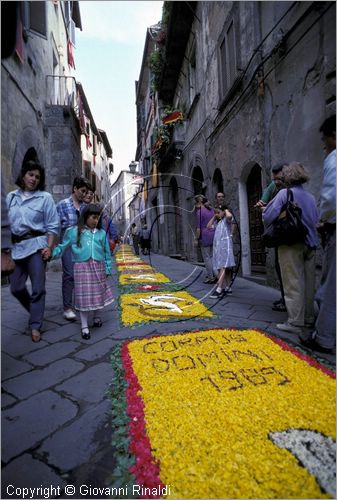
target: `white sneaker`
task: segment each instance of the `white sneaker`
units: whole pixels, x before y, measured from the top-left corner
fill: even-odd
[[[276,328],[282,331],[284,331],[296,334],[300,334],[302,333],[302,329],[301,328],[291,324],[287,322],[284,322],[286,323],[276,324]]]
[[[66,320],[71,321],[75,321],[77,319],[76,315],[73,310],[69,309],[65,311],[64,312],[63,316]]]

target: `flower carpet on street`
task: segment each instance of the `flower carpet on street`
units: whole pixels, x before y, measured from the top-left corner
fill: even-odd
[[[117,252],[115,257],[119,276],[119,284],[121,289],[120,298],[121,320],[124,326],[133,326],[147,323],[153,321],[182,321],[197,317],[203,319],[211,318],[215,315],[201,302],[186,291],[182,291],[180,286],[174,283],[165,275],[156,271],[151,265],[145,263],[138,257],[132,254],[132,250],[124,244],[121,249]]]
[[[124,294],[121,297],[121,305],[122,311],[121,316],[123,324],[127,326],[137,323],[142,323],[150,321],[167,321],[171,319],[178,319],[182,320],[200,316],[205,317],[212,317],[213,313],[206,308],[203,304],[186,292],[147,292]]]
[[[129,269],[129,273],[121,274],[119,279],[121,284],[128,284],[151,283],[153,284],[158,283],[165,283],[170,281],[166,276],[160,273],[148,272],[145,269],[141,272],[133,273],[131,274]]]
[[[335,494],[335,373],[280,340],[255,330],[235,330],[213,329],[140,339],[125,342],[116,347],[112,355],[113,368],[117,381],[114,391],[114,413],[113,422],[118,466],[113,475],[117,484],[137,484],[145,488],[143,498],[305,498],[333,498]]]

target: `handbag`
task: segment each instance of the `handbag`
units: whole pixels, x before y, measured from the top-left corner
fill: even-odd
[[[270,248],[277,247],[281,245],[292,245],[298,243],[304,243],[306,237],[308,233],[308,229],[304,225],[302,221],[302,209],[294,202],[293,193],[289,187],[287,190],[287,199],[285,204],[282,208],[281,212],[278,218],[267,227],[262,235],[262,239],[264,246]]]

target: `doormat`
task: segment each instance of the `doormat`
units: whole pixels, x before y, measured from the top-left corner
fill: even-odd
[[[256,330],[237,330],[213,329],[128,341],[117,346],[112,355],[115,378],[113,392],[113,433],[118,465],[113,475],[115,486],[120,484],[128,495],[143,498],[220,498],[224,499],[259,498],[334,498],[335,491],[335,373],[277,338],[269,337]]]

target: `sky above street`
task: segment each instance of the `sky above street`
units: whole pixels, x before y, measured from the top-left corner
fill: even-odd
[[[80,1],[80,8],[83,32],[76,28],[76,46],[74,50],[74,56],[76,69],[75,74],[76,80],[82,84],[93,116],[97,127],[106,131],[111,146],[113,150],[113,162],[115,170],[118,174],[121,169],[127,169],[131,161],[135,159],[135,155],[137,143],[136,129],[135,82],[139,77],[146,35],[146,28],[161,20],[163,1],[92,1]],[[114,175],[112,181],[116,180],[117,175]]]

